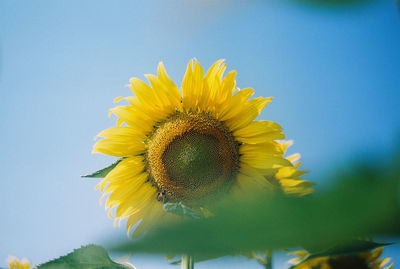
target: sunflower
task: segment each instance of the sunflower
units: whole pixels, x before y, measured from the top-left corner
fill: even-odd
[[[205,74],[198,61],[190,60],[181,87],[182,95],[178,88],[168,76],[162,63],[158,65],[157,75],[146,75],[149,85],[137,78],[130,79],[130,87],[135,96],[115,98],[116,102],[126,100],[129,105],[115,107],[109,111],[118,117],[117,126],[102,131],[97,137],[103,137],[94,144],[93,152],[122,157],[118,163],[96,187],[104,192],[102,198],[108,195],[105,205],[109,211],[109,215],[117,221],[127,218],[127,234],[140,221],[133,235],[138,236],[157,220],[171,214],[163,211],[163,202],[181,202],[191,207],[196,207],[206,200],[211,200],[235,189],[245,190],[256,186],[259,189],[269,191],[275,188],[274,183],[285,192],[309,193],[309,184],[298,178],[303,172],[298,170],[292,159],[283,157],[288,144],[278,141],[285,138],[280,125],[271,121],[254,121],[266,105],[272,101],[272,97],[249,99],[255,93],[252,88],[238,89],[235,84],[236,71],[231,71],[224,76],[226,65],[223,60],[216,61]],[[272,175],[276,175],[274,182],[270,181]]]
[[[298,256],[298,257],[288,261],[293,264],[298,264],[291,268],[296,269],[381,269],[379,268],[389,269],[393,268],[393,263],[390,263],[390,258],[380,259],[383,249],[383,247],[380,247],[373,250],[357,254],[337,256],[331,256],[314,258],[304,262],[300,262],[303,260],[309,255],[307,251],[296,251],[294,254]]]
[[[299,178],[308,172],[300,169],[301,162],[300,161],[301,155],[298,153],[296,153],[284,158],[291,162],[292,166],[284,166],[277,169],[274,174],[265,175],[265,178],[273,184],[278,186],[278,187],[284,194],[289,196],[300,197],[308,195],[316,191],[311,187],[315,185],[314,183],[307,180]],[[280,145],[281,143],[282,150],[285,154],[289,147],[293,145],[293,140],[289,140],[287,141],[279,141]]]
[[[10,269],[27,269],[31,268],[30,262],[25,258],[24,258],[21,260],[13,256],[9,256],[7,260],[8,265]]]

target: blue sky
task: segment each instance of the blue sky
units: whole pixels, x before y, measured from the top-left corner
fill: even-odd
[[[6,0],[0,2],[0,109],[2,117],[0,124],[0,160],[3,178],[0,182],[0,203],[4,206],[0,225],[0,268],[9,254],[28,257],[36,264],[64,254],[84,244],[100,242],[105,234],[124,234],[124,228],[113,228],[98,200],[101,194],[93,190],[97,180],[82,180],[80,175],[99,169],[113,161],[110,157],[90,154],[94,138],[98,132],[115,124],[115,118],[106,116],[115,96],[130,96],[130,90],[124,86],[132,75],[143,79],[143,74],[156,72],[157,62],[163,61],[171,77],[179,86],[189,59],[197,58],[205,69],[219,58],[226,58],[229,70],[234,69],[238,71],[237,83],[240,88],[254,87],[257,96],[274,96],[274,100],[264,111],[259,118],[277,121],[282,125],[288,138],[296,140],[292,152],[301,152],[304,168],[311,171],[308,177],[323,185],[319,177],[358,155],[374,158],[387,155],[399,141],[400,123],[400,17],[393,0],[384,0],[364,6],[331,10],[292,3],[288,1],[190,0],[160,1],[18,1]],[[151,259],[140,255],[136,261],[138,268],[169,267],[162,257]],[[195,267],[202,268],[221,265],[218,260]],[[237,266],[241,268],[247,261],[243,258]],[[254,262],[248,265],[258,268]]]

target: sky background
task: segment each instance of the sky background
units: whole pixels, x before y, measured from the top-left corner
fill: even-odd
[[[106,117],[115,97],[132,95],[126,85],[130,77],[144,78],[143,74],[156,72],[158,62],[163,61],[171,78],[180,86],[188,60],[196,57],[206,70],[215,60],[226,58],[229,70],[238,70],[237,83],[239,88],[253,87],[257,96],[274,96],[274,100],[263,112],[259,118],[279,122],[284,128],[287,138],[296,140],[291,152],[301,152],[304,168],[311,171],[308,177],[322,186],[327,183],[320,178],[355,157],[388,158],[395,145],[399,145],[400,121],[400,17],[394,0],[382,0],[375,3],[351,7],[319,8],[283,0],[245,1],[234,0],[118,1],[24,1],[2,0],[0,4],[0,160],[2,175],[0,182],[0,202],[2,209],[0,220],[0,267],[4,267],[7,256],[28,257],[35,265],[57,257],[88,243],[102,243],[104,238],[114,234],[122,237],[126,228],[114,228],[99,202],[100,193],[93,190],[98,180],[83,180],[80,176],[104,167],[113,161],[111,157],[91,154],[93,138],[98,132],[115,124],[115,117]],[[224,265],[234,268],[261,268],[254,262],[249,262],[244,258],[232,258],[200,263],[195,268],[219,268]],[[173,268],[161,257],[138,255],[131,260],[139,268]],[[389,247],[386,255],[394,255],[399,247]],[[277,257],[278,268],[284,267],[283,257]],[[394,258],[400,265],[400,256]]]

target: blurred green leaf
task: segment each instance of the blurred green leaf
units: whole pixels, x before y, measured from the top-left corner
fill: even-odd
[[[119,242],[113,244],[111,251],[122,252],[133,251],[155,253],[188,253],[192,255],[224,255],[257,250],[290,248],[301,246],[312,250],[316,253],[333,245],[353,239],[373,235],[400,235],[400,205],[398,197],[399,181],[400,177],[397,164],[393,167],[380,167],[368,163],[364,165],[355,165],[347,172],[337,177],[336,184],[328,190],[318,192],[315,196],[303,198],[292,198],[277,194],[266,197],[251,195],[239,201],[225,201],[216,205],[210,205],[215,216],[204,219],[183,221],[179,223],[159,226],[148,232],[146,236],[139,241]]]
[[[198,219],[202,218],[202,215],[194,210],[186,206],[180,202],[176,203],[164,203],[163,207],[165,211],[169,212],[170,213],[185,217],[193,219]]]
[[[321,7],[327,7],[325,8],[332,7],[338,7],[342,8],[347,7],[353,7],[376,2],[378,1],[374,0],[290,0],[292,1],[304,4],[308,4],[312,6]]]
[[[41,269],[103,269],[129,269],[130,267],[119,264],[111,260],[107,252],[103,247],[96,245],[88,245],[75,250],[71,253],[67,255],[40,265],[36,268]]]
[[[125,158],[122,158],[118,160],[114,162],[114,163],[107,167],[97,171],[91,174],[82,176],[82,177],[87,178],[104,178],[119,162]]]

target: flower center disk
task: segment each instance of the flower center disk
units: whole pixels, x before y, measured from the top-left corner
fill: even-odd
[[[205,113],[178,113],[169,118],[158,126],[148,140],[148,149],[146,154],[147,168],[151,180],[157,187],[159,191],[165,193],[168,200],[175,201],[193,202],[197,200],[210,197],[211,194],[215,194],[229,188],[236,175],[239,168],[239,145],[234,139],[233,135],[226,126],[209,115]]]
[[[222,161],[218,151],[219,146],[219,142],[215,137],[192,131],[176,137],[167,147],[162,156],[163,163],[165,167],[167,174],[171,180],[182,186],[186,185],[189,188],[195,189],[201,185],[210,184],[222,174]]]

